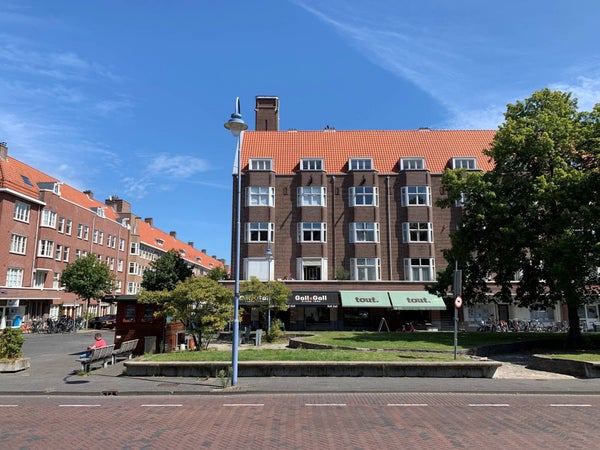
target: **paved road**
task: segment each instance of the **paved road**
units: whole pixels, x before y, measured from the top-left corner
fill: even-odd
[[[93,370],[90,375],[84,376],[76,374],[79,369],[78,356],[93,340],[93,332],[80,332],[72,334],[45,334],[27,335],[23,349],[24,355],[31,358],[31,368],[21,372],[0,374],[0,395],[21,394],[66,394],[98,396],[110,392],[121,395],[192,394],[293,393],[303,393],[428,392],[497,392],[595,394],[600,392],[600,379],[583,380],[565,376],[524,370],[522,363],[515,359],[499,372],[503,375],[493,379],[375,378],[364,377],[332,378],[286,377],[254,378],[240,377],[237,388],[223,390],[219,379],[178,378],[174,377],[132,377],[120,376],[123,372],[123,363],[103,369]],[[113,341],[112,332],[103,332],[108,343]]]
[[[597,449],[600,413],[600,395],[554,395],[406,393],[252,394],[236,395],[113,397],[30,397],[0,397],[0,415],[1,419],[0,448],[45,449],[65,448],[106,449],[201,449],[315,449],[464,448]]]

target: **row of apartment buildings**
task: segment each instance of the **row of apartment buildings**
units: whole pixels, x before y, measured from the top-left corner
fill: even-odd
[[[256,130],[241,133],[241,180],[240,279],[247,280],[254,276],[262,280],[283,280],[293,293],[288,303],[291,309],[281,317],[290,329],[376,329],[384,323],[397,330],[407,321],[432,329],[452,329],[454,315],[452,299],[441,299],[427,294],[425,287],[446,264],[442,252],[450,246],[449,232],[460,224],[461,204],[443,210],[435,202],[446,195],[440,181],[446,168],[462,168],[475,171],[491,171],[494,162],[481,151],[490,147],[495,134],[494,130],[367,130],[339,131],[329,126],[319,131],[279,130],[279,97],[257,95],[255,109]],[[562,321],[560,307],[543,311],[530,311],[507,304],[465,307],[461,314],[466,327],[474,327],[492,314],[499,320],[539,318],[550,321]],[[237,200],[237,159],[233,176],[232,242],[236,242]],[[590,312],[590,320],[597,320],[598,311],[595,305]]]
[[[109,266],[116,279],[114,290],[99,302],[92,302],[90,312],[99,315],[116,313],[115,299],[135,296],[140,288],[144,270],[162,254],[172,249],[177,250],[193,269],[195,275],[202,275],[216,267],[224,267],[224,261],[195,248],[193,243],[180,241],[174,231],[167,233],[155,227],[151,218],[143,219],[132,212],[130,203],[115,196],[110,197],[103,202],[95,199],[92,191],[80,191],[54,177],[9,156],[7,143],[0,143],[0,328],[17,325],[21,321],[65,315],[75,317],[83,314],[83,303],[73,294],[65,292],[61,286],[60,277],[67,264],[92,253]]]

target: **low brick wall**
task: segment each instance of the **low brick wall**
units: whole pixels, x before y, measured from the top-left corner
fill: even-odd
[[[492,378],[495,372],[501,363],[492,361],[416,362],[338,362],[292,361],[239,361],[238,366],[238,377],[269,377],[273,376],[284,377],[421,377],[446,378]],[[125,375],[132,376],[207,377],[217,377],[221,370],[227,371],[231,364],[230,362],[165,362],[143,361],[125,361]]]
[[[592,362],[554,358],[544,355],[533,355],[532,359],[528,367],[531,369],[569,375],[581,378],[600,378],[600,363],[596,362]]]

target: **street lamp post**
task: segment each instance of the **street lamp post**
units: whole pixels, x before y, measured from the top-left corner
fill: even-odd
[[[268,237],[267,244],[267,249],[265,253],[265,257],[267,261],[268,265],[267,271],[268,269],[267,285],[270,290],[271,272],[271,264],[274,259],[271,249],[270,244],[270,240]],[[269,294],[268,301],[268,306],[267,329],[267,333],[270,333],[271,323],[271,297]]]
[[[236,386],[238,377],[239,326],[239,308],[240,286],[240,247],[241,225],[241,167],[242,163],[241,158],[241,133],[249,127],[243,120],[240,111],[240,102],[239,97],[236,100],[235,112],[231,114],[231,118],[223,126],[230,131],[233,136],[237,138],[235,172],[237,176],[236,205],[235,254],[235,266],[234,275],[235,279],[234,290],[234,301],[232,347],[232,375],[231,382],[232,386]]]

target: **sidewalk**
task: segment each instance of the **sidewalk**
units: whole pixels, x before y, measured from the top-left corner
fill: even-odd
[[[255,394],[304,393],[401,392],[490,392],[596,394],[600,394],[600,379],[578,379],[568,376],[524,369],[527,355],[515,355],[497,358],[504,363],[493,379],[475,378],[399,378],[345,377],[271,377],[265,378],[239,377],[237,386],[224,389],[219,378],[204,379],[173,377],[132,377],[122,376],[124,368],[123,362],[103,368],[93,370],[87,375],[78,375],[79,367],[78,356],[93,340],[93,331],[72,334],[40,335],[27,335],[23,349],[24,357],[31,357],[31,367],[25,371],[0,374],[0,395],[161,395],[238,394],[251,393]],[[107,342],[113,342],[112,332],[102,331]]]

